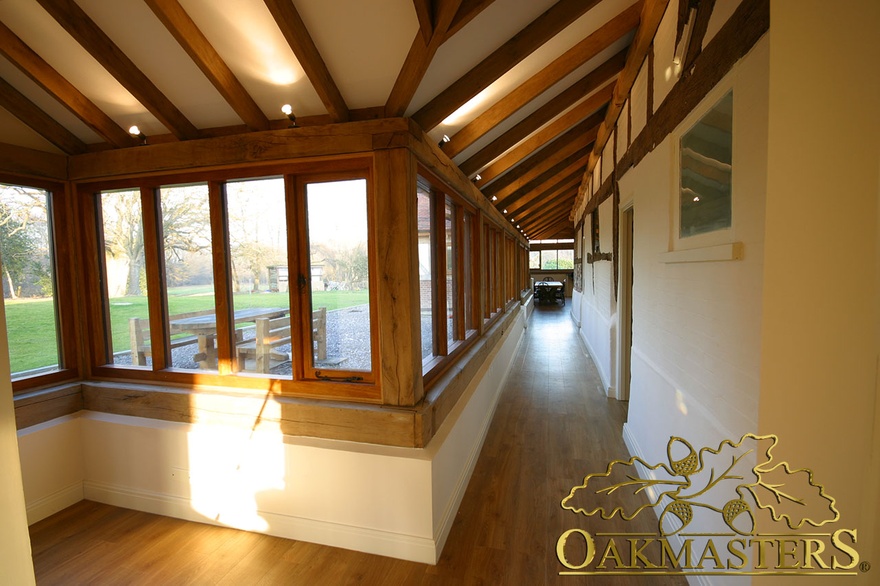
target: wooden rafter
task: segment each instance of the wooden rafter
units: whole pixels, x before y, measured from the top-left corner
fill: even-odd
[[[449,0],[441,5],[433,29],[433,33],[429,41],[425,42],[422,32],[417,33],[385,105],[385,114],[389,117],[398,117],[404,115],[436,52],[445,39],[446,32],[460,5],[462,0]]]
[[[147,77],[73,0],[37,0],[42,7],[84,48],[148,110],[180,140],[193,139],[199,136],[198,130]]]
[[[560,81],[576,69],[606,49],[638,25],[639,5],[635,3],[596,30],[497,102],[455,134],[449,142],[443,145],[443,149],[450,157],[454,157],[486,133]],[[596,86],[609,78],[614,74],[607,74],[609,67],[598,76],[606,75],[604,79],[596,80]],[[619,72],[623,67],[624,58],[620,57],[621,63],[615,66]]]
[[[30,78],[100,136],[116,147],[134,146],[137,142],[129,133],[117,124],[38,55],[1,22],[0,24],[0,52]]]
[[[625,63],[626,51],[624,50],[614,56],[576,82],[479,151],[460,164],[460,169],[467,175],[471,175],[574,104],[600,87],[600,85],[618,73]],[[453,143],[458,134],[451,139]]]
[[[587,144],[579,148],[566,148],[564,153],[552,152],[551,156],[543,157],[542,161],[517,178],[495,194],[487,197],[495,197],[497,205],[503,207],[510,204],[523,194],[531,192],[550,178],[556,176],[573,162],[582,160],[589,155],[591,144]]]
[[[597,113],[582,120],[576,124],[572,124],[572,117],[561,117],[527,139],[493,163],[481,172],[481,181],[477,185],[488,183],[505,173],[558,136],[571,133],[585,135],[588,140],[594,140],[597,133],[601,118]]]
[[[302,19],[291,0],[264,0],[265,3],[317,93],[334,122],[344,122],[349,120],[349,110],[341,94]]]
[[[546,211],[542,210],[542,214],[540,218],[536,217],[529,217],[525,224],[520,221],[520,226],[524,228],[528,233],[539,233],[546,228],[555,224],[563,222],[568,223],[568,210],[572,204],[576,194],[576,189],[573,189],[559,198],[552,208],[548,208]]]
[[[579,179],[581,169],[574,168],[570,168],[558,176],[550,179],[530,193],[518,199],[505,208],[512,213],[521,213],[530,211],[534,214],[536,208],[543,208],[547,203],[556,199],[563,191],[567,191],[576,186]]]
[[[429,43],[434,31],[433,4],[432,0],[413,0],[414,6],[419,23],[420,32],[426,45]]]
[[[539,175],[524,183],[507,197],[503,199],[499,198],[497,202],[498,207],[506,208],[520,206],[537,197],[560,177],[568,177],[577,171],[582,170],[588,159],[588,153],[584,153],[584,149],[581,150],[567,157]]]
[[[54,145],[67,154],[79,154],[85,152],[87,146],[83,142],[48,115],[2,78],[0,78],[0,105],[21,121]]]
[[[204,35],[177,0],[145,0],[147,4],[238,115],[250,130],[268,130],[269,120]]]
[[[560,0],[507,42],[434,98],[413,115],[413,119],[427,132],[437,126],[448,116],[484,89],[595,5],[600,0]]]
[[[513,169],[501,176],[491,183],[482,188],[482,192],[489,197],[496,196],[500,199],[509,195],[511,186],[521,180],[527,181],[572,154],[587,147],[592,147],[592,142],[589,135],[575,131],[570,131],[554,140],[544,148],[528,158]]]

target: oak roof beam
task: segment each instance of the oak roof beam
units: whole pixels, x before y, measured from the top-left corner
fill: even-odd
[[[316,46],[308,30],[291,0],[264,0],[266,5],[318,95],[334,122],[344,122],[349,120],[349,109]]]
[[[602,117],[601,110],[573,125],[569,116],[561,117],[527,139],[494,162],[481,173],[481,181],[477,182],[478,186],[485,185],[508,171],[556,138],[564,136],[572,140],[578,135],[582,135],[586,140],[591,141],[595,139]]]
[[[73,0],[37,0],[50,15],[148,110],[180,140],[194,139],[199,137],[199,131],[147,77]]]
[[[454,157],[499,124],[585,63],[593,58],[638,26],[639,12],[639,4],[635,3],[596,30],[497,102],[455,134],[449,143],[443,144],[443,149],[450,157]],[[623,68],[625,57],[619,56],[619,63],[602,68],[592,82],[596,87],[611,77]]]
[[[437,50],[444,41],[446,32],[460,5],[462,0],[449,0],[440,6],[430,41],[426,43],[421,32],[417,33],[385,105],[385,117],[396,117],[403,116],[426,72]]]
[[[576,20],[596,4],[600,0],[560,0],[549,9],[456,81],[422,107],[411,117],[427,132],[437,126],[447,117],[554,36]]]
[[[0,22],[0,52],[26,75],[101,137],[115,147],[135,146],[136,140],[62,76],[8,28]],[[67,151],[57,143],[60,149]]]
[[[164,25],[250,130],[256,131],[269,129],[269,120],[218,53],[177,0],[144,0]]]
[[[623,67],[626,57],[626,50],[623,50],[573,84],[513,127],[461,163],[460,167],[465,174],[470,175],[478,171],[486,165],[571,106],[600,87],[603,83],[617,74]],[[457,133],[450,141],[456,142]]]
[[[87,145],[33,103],[25,96],[3,79],[0,77],[0,107],[4,108],[17,118],[66,154],[79,154],[85,152]]]

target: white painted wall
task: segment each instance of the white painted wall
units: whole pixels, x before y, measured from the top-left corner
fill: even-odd
[[[645,455],[652,460],[665,460],[666,441],[670,435],[686,435],[693,444],[712,445],[727,437],[736,438],[756,428],[759,385],[761,302],[766,177],[768,46],[766,36],[696,108],[689,117],[646,158],[620,180],[622,201],[631,197],[634,204],[634,255],[632,380],[628,428]],[[681,135],[730,89],[734,90],[733,225],[729,238],[744,244],[744,259],[729,261],[668,263],[662,255],[675,247],[689,248],[688,238],[676,243],[671,231],[672,217],[678,198],[676,146]]]
[[[844,10],[829,12],[825,1],[771,2],[768,182],[766,219],[767,231],[764,274],[761,387],[759,421],[761,432],[775,432],[785,439],[785,454],[793,465],[811,468],[837,504],[841,514],[840,526],[858,528],[860,558],[874,564],[874,569],[851,580],[855,584],[876,584],[878,579],[876,560],[880,559],[878,503],[880,499],[880,407],[878,396],[880,352],[880,175],[880,38],[880,2],[848,2]],[[832,578],[816,584],[843,583]]]
[[[487,361],[425,450],[286,436],[264,422],[251,431],[219,425],[179,423],[91,412],[60,418],[19,432],[29,522],[34,522],[84,498],[134,509],[427,563],[436,563],[455,517],[489,427],[497,401],[524,330],[526,307],[522,307]],[[270,401],[264,409],[281,409]]]
[[[35,583],[22,479],[12,396],[11,375],[4,305],[0,302],[0,472],[0,518],[2,525],[0,532],[0,583],[22,586]]]
[[[616,328],[616,305],[613,294],[613,267],[611,261],[598,261],[591,263],[583,262],[583,292],[579,300],[581,319],[579,333],[596,366],[606,394],[613,395],[616,384],[614,380],[614,360]],[[613,211],[611,198],[599,207],[600,245],[602,252],[610,252],[613,248]],[[590,249],[591,242],[588,238],[585,251]],[[588,218],[584,226],[590,226]]]

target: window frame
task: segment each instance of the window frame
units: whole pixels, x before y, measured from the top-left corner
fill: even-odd
[[[75,291],[79,290],[79,273],[73,269],[78,265],[78,252],[73,235],[74,217],[73,200],[64,182],[20,176],[9,173],[0,173],[0,183],[45,190],[48,194],[47,219],[50,234],[54,287],[56,334],[59,361],[58,370],[17,378],[11,382],[14,395],[39,387],[63,383],[80,378],[79,330],[75,300]],[[62,295],[60,283],[68,283],[71,291]]]
[[[354,157],[339,160],[275,163],[212,170],[139,176],[126,179],[93,180],[77,184],[77,200],[81,211],[85,257],[86,322],[90,375],[95,379],[118,380],[263,390],[268,388],[285,395],[381,403],[382,397],[378,374],[381,368],[379,360],[378,317],[375,299],[376,292],[375,223],[375,183],[371,157]],[[290,378],[270,377],[239,372],[234,360],[234,335],[229,241],[226,229],[225,182],[272,176],[284,176],[288,235],[288,263],[301,269],[301,254],[307,223],[304,213],[304,192],[299,186],[301,181],[314,182],[320,178],[365,179],[367,188],[368,246],[370,268],[371,372],[357,371],[362,380],[356,381],[335,371],[332,380],[312,378],[303,366],[304,340],[311,349],[311,327],[304,327],[306,301],[300,298],[310,290],[289,286],[290,316],[300,316],[291,322],[291,337],[300,347],[291,349],[295,357]],[[183,370],[170,367],[164,257],[162,253],[161,212],[158,190],[163,186],[202,182],[208,183],[217,323],[218,371]],[[161,350],[157,347],[153,352],[153,366],[147,369],[109,363],[106,322],[107,304],[103,283],[102,238],[96,206],[101,192],[114,189],[141,189],[144,222],[150,327],[155,340],[164,340]]]

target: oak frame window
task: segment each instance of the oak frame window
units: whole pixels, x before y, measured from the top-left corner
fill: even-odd
[[[48,263],[48,274],[42,276],[44,283],[40,286],[51,288],[51,312],[54,317],[54,334],[51,344],[57,348],[57,365],[47,365],[47,367],[13,373],[12,388],[15,393],[38,387],[74,380],[79,377],[78,338],[74,293],[77,283],[74,268],[76,264],[76,252],[71,243],[72,220],[71,201],[63,185],[55,182],[0,174],[0,183],[9,187],[43,193],[45,197],[46,247],[47,254],[43,261]],[[9,341],[14,342],[12,328],[16,328],[15,334],[20,333],[11,315],[10,307],[5,307]],[[48,340],[38,340],[39,344]]]
[[[422,311],[422,371],[428,383],[440,372],[478,335],[478,292],[475,287],[480,281],[475,254],[478,249],[477,212],[426,170],[420,168],[417,184],[417,221],[419,237],[420,294]]]
[[[204,384],[260,389],[271,388],[278,392],[306,396],[374,401],[381,401],[381,391],[375,382],[378,369],[377,319],[375,307],[370,306],[365,313],[369,321],[369,354],[367,370],[358,369],[355,375],[342,367],[325,376],[312,361],[316,328],[311,309],[305,186],[316,181],[349,179],[363,181],[366,191],[367,234],[372,234],[373,198],[372,169],[368,158],[303,165],[271,165],[232,170],[85,183],[79,185],[79,201],[84,211],[85,247],[93,261],[87,274],[88,288],[87,311],[90,327],[100,329],[89,336],[92,374],[100,378],[132,379],[185,384]],[[301,236],[288,238],[285,245],[290,274],[285,303],[279,303],[277,314],[249,318],[250,328],[259,327],[257,319],[264,319],[267,327],[277,328],[259,348],[269,348],[274,357],[287,358],[290,364],[289,373],[285,375],[253,371],[253,354],[245,356],[242,347],[261,343],[242,338],[241,322],[232,288],[233,277],[226,184],[267,177],[283,178],[287,233]],[[98,212],[94,212],[96,195],[114,189],[139,189],[143,209],[150,336],[153,341],[150,365],[137,368],[112,364],[112,343],[108,341],[109,300],[99,284],[106,280],[106,267],[98,252],[104,248],[104,238]],[[163,250],[163,217],[159,194],[163,186],[199,183],[207,186],[210,266],[203,270],[213,271],[213,308],[195,313],[211,315],[177,315],[176,323],[192,322],[191,335],[199,338],[194,359],[207,364],[209,368],[176,368],[172,357],[181,336],[170,319],[166,259]],[[211,331],[204,335],[198,335],[199,320],[210,320]],[[278,336],[287,337],[285,347],[270,346],[269,340],[278,340]],[[368,288],[375,292],[374,271],[370,271]],[[374,263],[372,245],[365,260],[371,267]],[[206,339],[209,352],[205,352],[202,344]]]

